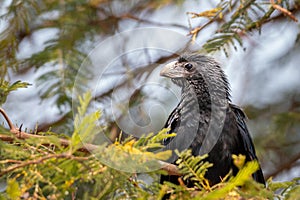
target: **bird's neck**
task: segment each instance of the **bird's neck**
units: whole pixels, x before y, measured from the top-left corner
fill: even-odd
[[[182,88],[182,92],[181,97],[184,104],[188,106],[190,104],[197,105],[201,113],[210,113],[211,109],[211,98],[208,87],[207,86],[205,83],[198,80],[189,80]],[[189,106],[193,109],[195,109],[191,107],[192,106]]]
[[[215,108],[215,106],[225,108],[228,104],[229,101],[230,103],[230,98],[228,86],[225,82],[220,84],[220,82],[210,81],[209,86],[205,80],[201,78],[197,78],[199,79],[194,79],[186,80],[182,87],[182,101],[187,102],[191,102],[199,106],[200,112],[203,113],[210,113],[212,108],[212,104]]]

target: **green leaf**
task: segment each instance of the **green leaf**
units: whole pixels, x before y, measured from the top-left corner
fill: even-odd
[[[172,151],[171,150],[167,150],[165,151],[159,152],[155,154],[155,158],[161,160],[166,160],[171,157],[172,153]]]
[[[178,154],[179,158],[176,162],[180,171],[183,175],[183,179],[186,180],[191,180],[195,182],[199,189],[209,189],[208,181],[204,178],[205,174],[209,168],[213,166],[214,165],[206,161],[203,161],[209,156],[206,154],[202,156],[196,156],[196,157],[192,155],[191,150],[187,150],[180,153],[176,150],[175,153]]]
[[[285,196],[285,199],[288,200],[294,200],[299,198],[300,196],[300,185],[298,185],[289,190]]]
[[[259,165],[257,161],[249,161],[251,162],[247,162],[244,167],[240,170],[236,176],[230,179],[226,185],[220,189],[213,191],[207,194],[203,199],[208,200],[213,199],[217,199],[226,197],[228,193],[232,191],[235,188],[239,186],[243,186],[245,183],[247,181],[252,179],[252,177],[251,175],[259,169]]]
[[[20,81],[20,80],[17,81],[13,83],[13,84],[9,86],[8,90],[11,91],[16,90],[20,88],[26,88],[32,84],[29,83]]]
[[[0,105],[1,105],[6,102],[6,99],[10,92],[16,90],[20,88],[26,88],[31,85],[32,84],[30,84],[26,82],[17,81],[10,85],[10,83],[9,82],[4,80],[0,80]]]
[[[88,92],[83,95],[83,97],[79,97],[80,106],[78,108],[78,112],[76,116],[75,115],[74,126],[74,131],[71,138],[71,143],[70,147],[72,151],[76,151],[78,148],[82,147],[82,142],[88,143],[92,142],[92,141],[96,134],[98,129],[96,124],[101,115],[100,111],[97,111],[90,114],[86,114],[88,106],[92,98],[91,94],[92,93]]]
[[[14,200],[16,199],[20,199],[21,193],[20,188],[18,182],[14,179],[10,179],[9,178],[8,183],[6,190],[7,194],[10,198]]]

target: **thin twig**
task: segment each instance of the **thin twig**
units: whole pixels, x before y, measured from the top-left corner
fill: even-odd
[[[8,125],[10,129],[13,129],[14,127],[13,123],[11,121],[8,116],[2,108],[0,108],[0,111],[3,116],[8,124]]]
[[[10,136],[5,134],[0,134],[0,140],[11,142],[13,142],[17,137],[17,139],[21,139],[23,140],[31,138],[40,139],[45,139],[47,136],[38,135],[34,134],[30,134],[19,130],[19,129],[15,127],[11,121],[8,116],[2,108],[0,108],[0,112],[4,117],[8,124],[10,128],[10,132],[14,134],[15,135]],[[36,164],[41,163],[46,160],[48,159],[55,158],[78,158],[68,154],[52,154],[42,158],[14,165],[8,168],[4,171],[0,171],[0,177],[4,174],[8,172],[12,171],[18,168],[26,166],[30,164]],[[177,167],[178,166],[161,161],[158,162],[161,164],[161,169],[167,171],[169,175],[180,175],[180,173]],[[84,144],[83,147],[82,147],[77,150],[83,152],[87,153],[91,153],[96,150],[99,149],[99,146],[92,144]],[[60,138],[59,141],[62,146],[67,147],[71,144],[69,140]],[[43,144],[49,146],[52,144]]]
[[[277,11],[278,10],[284,14],[285,15],[292,19],[293,21],[298,22],[297,18],[289,11],[286,9],[276,4],[275,4],[271,6],[273,6],[273,9],[274,7]]]
[[[270,0],[270,2],[273,8],[279,11],[293,20],[293,21],[298,22],[297,18],[288,10],[275,3],[274,0]]]
[[[74,157],[73,155],[69,154],[50,154],[52,155],[45,156],[41,158],[33,160],[25,161],[21,163],[16,164],[8,167],[8,168],[5,169],[0,171],[0,177],[7,173],[11,172],[19,168],[21,168],[30,165],[34,164],[38,164],[42,163],[47,160],[54,158],[58,159],[59,158],[69,158],[73,159],[76,158],[76,160],[87,160],[90,158],[84,157]]]
[[[300,159],[300,153],[299,153],[287,162],[278,167],[276,170],[267,175],[266,176],[266,180],[270,178],[270,177],[274,177],[281,173],[282,171],[287,170],[293,167],[296,162]]]
[[[15,138],[24,140],[25,139],[33,138],[40,139],[44,139],[48,137],[46,136],[31,134],[20,130],[20,129],[13,125],[13,124],[6,113],[1,107],[0,110],[0,111],[3,116],[8,124],[10,129],[10,132],[14,134],[14,135],[11,136],[6,134],[1,134],[0,132],[0,139],[4,141],[11,142],[15,140]],[[89,144],[84,144],[83,147],[79,148],[78,151],[85,152],[89,152],[94,151],[99,148],[97,145]],[[70,141],[66,139],[59,138],[59,141],[62,146],[67,147],[70,145]],[[50,144],[43,144],[46,145],[52,145]]]
[[[298,22],[298,20],[293,14],[293,12],[297,11],[299,8],[300,7],[295,7],[289,10],[286,9],[277,4],[274,3],[274,0],[270,0],[270,4],[272,5],[262,18],[256,21],[251,23],[245,27],[245,28],[242,32],[248,31],[248,32],[254,29],[260,28],[262,25],[271,21],[279,18],[283,16],[287,16],[293,20],[293,21]],[[203,25],[198,26],[192,29],[189,33],[189,35],[193,35],[193,38],[194,40],[199,33],[201,31],[213,22],[215,22],[218,18],[218,14],[216,14],[216,16],[212,18],[206,23]],[[282,13],[278,15],[271,18],[270,17],[274,10],[277,10],[281,12]],[[232,15],[236,18],[239,16],[234,14]],[[223,32],[220,30],[218,30],[218,32]],[[244,8],[248,6],[246,6],[241,7]]]
[[[163,161],[159,161],[159,162],[161,165],[162,166],[161,169],[169,173],[167,174],[170,175],[175,175],[179,176],[182,175],[179,171],[179,170],[176,165],[171,164]]]
[[[185,30],[189,30],[188,29],[186,26],[174,23],[165,23],[157,22],[146,19],[139,18],[129,13],[127,13],[123,15],[119,18],[123,19],[125,18],[133,20],[144,23],[152,24],[153,25],[165,27],[167,26],[180,28]]]

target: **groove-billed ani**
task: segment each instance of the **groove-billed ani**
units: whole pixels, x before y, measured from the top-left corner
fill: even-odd
[[[246,161],[257,160],[255,149],[245,122],[245,115],[240,108],[230,103],[229,84],[226,77],[219,64],[212,58],[203,55],[195,54],[187,54],[182,56],[176,61],[170,63],[161,70],[160,75],[170,78],[174,83],[182,88],[181,99],[177,106],[170,115],[164,127],[170,129],[169,133],[175,132],[177,134],[174,138],[165,140],[164,143],[169,149],[177,149],[182,150],[190,148],[194,156],[208,153],[207,161],[213,164],[206,174],[206,177],[209,181],[211,185],[218,183],[232,170],[234,175],[237,173],[238,169],[233,163],[232,154],[238,155],[241,154],[246,156]],[[265,182],[262,171],[260,169],[253,174],[253,179],[265,185]],[[178,184],[178,177],[174,176],[161,176],[161,182],[168,181]],[[175,159],[174,154],[169,162],[175,163]]]

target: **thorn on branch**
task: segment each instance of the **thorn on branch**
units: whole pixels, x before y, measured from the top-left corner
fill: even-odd
[[[23,132],[22,131],[22,129],[23,123],[22,123],[19,128],[19,133]]]

